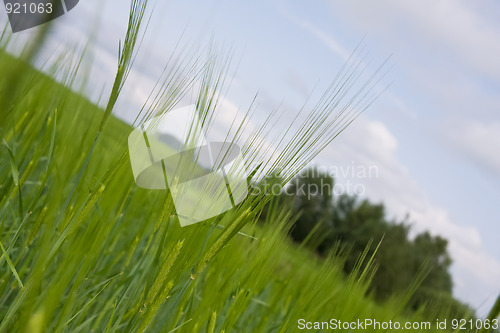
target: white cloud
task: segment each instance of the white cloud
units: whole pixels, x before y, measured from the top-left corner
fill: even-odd
[[[315,37],[322,43],[332,52],[340,57],[344,62],[348,59],[351,53],[344,48],[339,41],[338,41],[331,35],[322,30],[312,23],[295,15],[288,11],[284,2],[278,5],[277,9],[279,13],[288,19],[296,25],[302,28],[310,33]]]
[[[500,35],[500,25],[498,8],[492,10],[486,2],[477,3],[455,0],[432,1],[392,0],[384,0],[373,2],[355,0],[350,2],[329,1],[332,19],[341,21],[350,27],[349,33],[356,31],[361,35],[366,33],[371,53],[377,52],[383,56],[393,52],[394,73],[394,89],[399,94],[404,94],[415,100],[412,107],[423,118],[433,116],[453,118],[459,115],[473,115],[483,120],[498,119],[498,108],[500,97],[496,92],[500,84],[500,45],[497,40]]]
[[[477,229],[471,226],[458,225],[452,221],[447,210],[432,203],[426,194],[397,156],[398,144],[396,139],[382,123],[374,121],[362,116],[322,153],[318,160],[323,166],[333,162],[337,165],[342,165],[346,167],[353,164],[363,166],[376,165],[379,171],[376,177],[350,180],[363,184],[366,189],[365,195],[373,201],[384,203],[390,216],[394,216],[399,221],[409,214],[415,232],[421,232],[428,229],[433,235],[440,235],[449,240],[449,251],[454,261],[453,267],[456,296],[470,303],[476,307],[489,307],[494,300],[490,297],[500,291],[500,262],[487,253],[482,243],[481,237]],[[478,291],[472,294],[470,290]]]
[[[500,25],[494,20],[486,17],[475,9],[471,3],[465,1],[445,0],[437,2],[429,0],[419,1],[384,0],[375,2],[369,2],[358,0],[346,2],[328,1],[332,8],[332,13],[342,13],[346,20],[365,32],[385,37],[381,42],[399,41],[398,47],[408,48],[420,51],[417,55],[426,50],[431,50],[446,53],[450,60],[458,60],[474,69],[479,70],[484,74],[500,78],[500,50],[500,46],[497,42],[500,31]],[[418,50],[425,43],[429,48]]]
[[[285,77],[284,78],[288,85],[303,98],[304,98],[305,101],[311,92],[311,88],[310,90],[305,80],[296,72],[291,70],[286,73]]]
[[[483,123],[473,120],[469,122],[463,122],[456,125],[452,131],[448,131],[447,135],[448,139],[457,150],[462,152],[472,159],[483,168],[497,176],[500,176],[500,156],[499,152],[500,146],[500,121],[488,123]]]

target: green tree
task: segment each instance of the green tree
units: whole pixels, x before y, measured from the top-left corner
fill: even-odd
[[[427,232],[417,234],[414,238],[410,237],[410,225],[406,219],[400,222],[387,220],[384,205],[371,203],[367,200],[360,201],[355,197],[344,194],[334,198],[333,193],[334,179],[328,175],[314,170],[307,170],[294,179],[278,199],[293,209],[296,214],[300,214],[291,230],[290,237],[299,242],[305,242],[307,246],[322,254],[340,245],[348,254],[345,259],[344,269],[346,273],[352,272],[361,254],[367,249],[369,257],[374,256],[376,269],[371,285],[371,289],[377,299],[383,301],[394,295],[405,294],[418,276],[423,276],[418,287],[408,303],[408,307],[413,310],[443,302],[443,307],[463,313],[468,308],[452,297],[452,282],[449,270],[451,259],[447,250],[447,240],[439,236],[433,236]]]
[[[326,174],[313,169],[303,172],[293,179],[287,188],[285,188],[280,197],[285,197],[285,200],[292,201],[294,211],[300,215],[291,230],[291,235],[294,240],[301,242],[306,241],[308,247],[310,247],[322,253],[330,246],[333,239],[333,190],[334,182],[333,178]]]

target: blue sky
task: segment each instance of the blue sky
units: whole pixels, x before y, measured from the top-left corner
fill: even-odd
[[[232,52],[234,78],[222,105],[222,115],[215,125],[223,131],[229,119],[248,107],[257,91],[259,96],[254,127],[259,125],[259,118],[279,106],[283,113],[297,111],[310,93],[316,97],[328,84],[354,48],[361,42],[367,54],[365,65],[367,72],[374,71],[389,55],[391,68],[383,83],[391,85],[376,102],[313,162],[321,167],[342,169],[375,166],[379,172],[367,178],[339,177],[339,184],[359,184],[363,189],[363,196],[386,204],[388,216],[401,221],[407,214],[416,231],[428,230],[449,239],[449,249],[454,261],[452,269],[456,296],[476,307],[483,315],[500,291],[500,191],[500,3],[492,0],[472,2],[455,0],[425,1],[406,0],[352,1],[185,1],[157,1],[143,46],[116,112],[125,119],[131,119],[143,103],[178,41],[182,39],[181,45],[202,49],[212,41]],[[94,59],[89,64],[93,69],[89,93],[93,96],[109,91],[113,77],[119,40],[124,35],[129,4],[122,0],[86,0],[54,24],[47,55],[86,40],[89,32],[98,27],[99,32],[92,48]],[[16,34],[14,43],[22,44],[34,31]],[[1,18],[4,23],[7,17],[2,10]]]

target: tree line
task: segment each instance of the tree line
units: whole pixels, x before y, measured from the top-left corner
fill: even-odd
[[[451,318],[460,318],[475,317],[471,308],[454,298],[452,294],[453,284],[449,269],[452,261],[447,249],[448,241],[442,237],[432,235],[428,232],[417,233],[411,232],[411,225],[408,217],[401,221],[388,220],[384,205],[360,199],[354,195],[342,194],[337,196],[333,194],[334,180],[330,175],[310,168],[292,180],[285,189],[277,193],[269,205],[278,205],[291,210],[296,217],[289,233],[291,238],[321,256],[326,256],[334,252],[339,253],[344,262],[343,268],[346,274],[351,274],[356,268],[360,257],[364,254],[366,258],[373,258],[375,269],[370,285],[370,291],[377,301],[386,301],[393,296],[406,294],[412,287],[411,294],[406,303],[406,309],[412,311],[426,311],[430,315],[440,316],[447,315]],[[264,220],[269,207],[264,208],[261,218]]]

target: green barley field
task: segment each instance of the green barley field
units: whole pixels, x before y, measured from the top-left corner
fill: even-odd
[[[368,319],[380,322],[431,322],[433,329],[417,328],[411,332],[435,332],[435,314],[425,311],[410,313],[404,310],[404,305],[415,286],[408,286],[408,293],[396,296],[382,304],[375,302],[367,289],[374,269],[368,256],[359,258],[360,268],[347,277],[342,270],[344,253],[321,258],[292,242],[286,234],[294,219],[290,212],[271,205],[264,223],[258,223],[261,210],[271,198],[251,197],[224,215],[182,229],[176,217],[172,199],[168,191],[143,190],[135,185],[128,154],[127,139],[133,128],[112,115],[114,105],[129,71],[140,34],[145,7],[141,1],[132,1],[128,31],[118,56],[115,85],[107,97],[107,108],[101,109],[71,88],[79,67],[54,68],[45,75],[29,65],[29,60],[36,56],[39,45],[35,42],[18,58],[4,52],[10,36],[4,31],[0,53],[0,259],[0,332],[267,332],[300,332],[301,323],[336,320],[346,322]],[[272,178],[277,182],[285,182],[299,172],[319,150],[337,135],[320,130],[332,120],[340,124],[339,132],[357,115],[345,113],[336,118],[320,105],[309,124],[304,124],[292,141],[284,143],[282,156],[274,163],[257,170],[256,176]],[[212,118],[216,96],[209,92],[218,85],[225,70],[215,62],[207,61],[197,70],[167,71],[155,107],[142,113],[139,118],[145,119],[172,109],[181,94],[196,80],[202,82],[196,104],[205,118]],[[260,148],[257,142],[249,142],[248,156]],[[374,330],[372,326],[364,331],[394,332],[405,330],[387,329]],[[355,329],[337,329],[346,332],[363,331]]]

